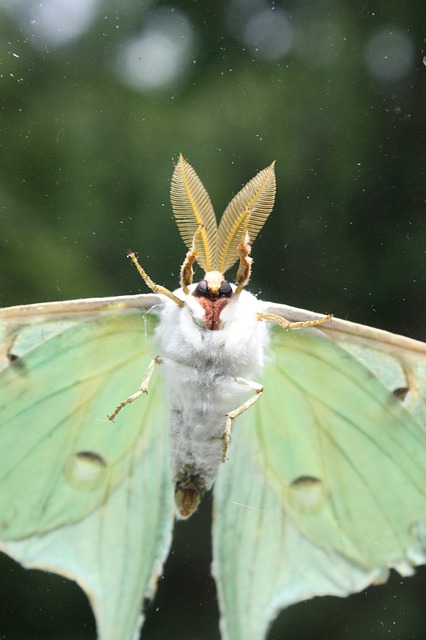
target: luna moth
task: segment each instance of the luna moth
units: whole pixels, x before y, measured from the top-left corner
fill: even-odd
[[[73,578],[84,589],[95,612],[99,640],[133,640],[142,628],[141,600],[154,597],[156,582],[169,549],[174,519],[191,517],[206,491],[214,491],[213,564],[221,614],[221,637],[225,640],[263,640],[277,612],[293,603],[321,594],[347,595],[387,579],[391,567],[407,576],[426,559],[426,345],[408,338],[280,304],[261,301],[245,290],[251,273],[250,247],[272,210],[275,194],[274,164],[259,172],[230,202],[218,226],[210,199],[195,171],[181,156],[172,177],[171,202],[177,224],[188,251],[181,272],[181,287],[173,293],[151,281],[133,252],[129,255],[153,294],[68,301],[0,309],[1,347],[0,390],[0,548],[26,567],[38,567]],[[193,266],[196,261],[206,271],[203,280],[193,283]],[[239,260],[235,284],[230,284],[223,275]]]

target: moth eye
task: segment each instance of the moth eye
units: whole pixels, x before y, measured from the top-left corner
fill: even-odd
[[[193,293],[194,297],[203,297],[208,295],[208,286],[206,281],[205,280],[201,280],[197,285]]]
[[[224,280],[221,285],[220,287],[219,294],[220,297],[230,297],[232,294],[232,289],[230,284],[225,280]]]

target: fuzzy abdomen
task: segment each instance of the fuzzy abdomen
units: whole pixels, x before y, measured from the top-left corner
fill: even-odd
[[[171,459],[175,476],[185,473],[202,477],[205,491],[210,489],[216,476],[223,449],[222,436],[225,428],[226,414],[241,405],[249,397],[250,392],[232,377],[216,374],[206,374],[200,379],[196,369],[189,370],[181,365],[172,365],[173,374],[168,387],[170,405],[169,424]],[[182,382],[178,382],[180,373]]]

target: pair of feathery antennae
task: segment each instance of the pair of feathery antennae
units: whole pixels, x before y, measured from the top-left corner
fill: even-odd
[[[181,155],[173,173],[171,188],[171,201],[174,215],[182,238],[189,250],[194,250],[194,239],[196,239],[195,259],[206,272],[217,271],[223,274],[240,258],[240,247],[246,243],[245,237],[248,233],[249,243],[253,242],[263,226],[272,210],[275,197],[276,186],[274,168],[275,162],[260,172],[241,189],[228,205],[218,226],[213,208],[208,194],[197,174],[188,162]]]

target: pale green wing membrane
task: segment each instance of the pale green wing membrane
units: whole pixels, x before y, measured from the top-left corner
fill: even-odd
[[[95,610],[99,637],[103,640],[132,640],[139,625],[142,597],[153,595],[155,581],[169,547],[173,522],[172,487],[168,467],[164,401],[160,381],[154,376],[148,397],[126,408],[113,424],[107,418],[117,404],[135,391],[152,357],[152,335],[154,318],[145,312],[160,301],[157,295],[107,300],[99,299],[0,309],[0,324],[2,335],[2,368],[0,374],[0,547],[26,566],[44,568],[76,579],[88,595]]]
[[[274,331],[270,359],[260,380],[265,387],[264,395],[236,426],[227,464],[222,469],[215,487],[214,566],[222,614],[223,638],[257,640],[264,638],[269,625],[280,609],[292,603],[321,594],[347,595],[377,580],[386,579],[390,566],[407,575],[413,566],[426,561],[423,535],[426,519],[426,439],[424,399],[426,355],[425,346],[420,343],[334,320],[327,330]],[[291,319],[304,319],[298,311],[276,305],[268,310]]]

